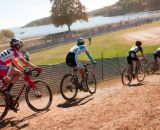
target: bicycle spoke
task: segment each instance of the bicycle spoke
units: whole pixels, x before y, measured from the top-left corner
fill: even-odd
[[[31,86],[27,89],[26,94],[26,100],[30,108],[35,111],[41,111],[45,110],[51,105],[52,99],[52,94],[50,90],[48,85],[45,82],[41,81],[36,81],[35,84],[36,85],[36,89],[33,89]]]
[[[122,77],[121,75],[123,85],[129,85],[132,79],[132,76],[130,75],[128,75],[128,67],[124,69],[122,73]]]
[[[145,74],[146,70],[145,72],[145,67],[143,66],[141,66],[138,68],[137,79],[139,82],[142,82],[145,78],[146,73]]]
[[[93,74],[90,72],[88,72],[87,79],[87,84],[90,94],[94,94],[96,91],[96,80],[94,74]]]
[[[77,94],[78,89],[77,88],[76,84],[75,83],[74,77],[70,74],[68,74],[64,76],[61,82],[60,89],[61,93],[65,100],[70,100],[75,98]]]

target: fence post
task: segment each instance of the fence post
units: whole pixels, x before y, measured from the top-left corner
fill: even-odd
[[[104,64],[103,59],[103,50],[101,53],[102,66],[102,81],[104,79],[103,68],[103,62]]]
[[[116,52],[117,60],[119,69],[119,73],[121,76],[121,69],[119,59],[118,54]]]

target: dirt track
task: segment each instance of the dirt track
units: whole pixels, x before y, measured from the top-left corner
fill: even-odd
[[[50,109],[50,111],[42,113],[37,114],[31,111],[25,103],[20,103],[20,110],[17,114],[10,111],[8,115],[5,120],[1,129],[6,130],[15,130],[19,129],[30,130],[72,130],[70,129],[79,130],[91,130],[89,129],[96,130],[134,130],[160,130],[160,75],[153,75],[155,76],[150,76],[146,78],[144,83],[140,85],[134,84],[130,87],[126,87],[122,86],[120,79],[116,79],[111,81],[108,81],[98,84],[98,89],[96,94],[90,97],[89,94],[79,93],[77,101],[71,104],[65,102],[61,96],[62,95],[54,95],[54,101]]]
[[[149,29],[145,29],[140,31],[136,31],[129,33],[123,35],[123,37],[129,41],[133,42],[132,41],[140,40],[144,42],[148,42],[148,44],[152,45],[159,44],[160,40],[159,35],[160,37],[160,26],[156,26],[158,27],[153,27]]]

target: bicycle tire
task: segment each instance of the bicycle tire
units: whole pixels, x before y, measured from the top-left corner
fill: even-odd
[[[0,99],[0,107],[5,107],[3,112],[1,113],[0,114],[0,121],[2,121],[7,114],[9,109],[8,104],[7,98],[6,97],[3,91],[1,89],[0,91],[0,96],[1,94]],[[1,101],[4,101],[4,104],[1,104]]]
[[[144,66],[142,65],[138,67],[137,77],[137,81],[141,82],[144,81],[144,80],[146,76],[146,71]],[[143,78],[141,80],[139,77],[140,74],[144,74]]]
[[[155,63],[153,62],[152,62],[148,64],[147,69],[147,73],[149,74],[153,74],[157,71],[155,67]]]
[[[60,86],[60,91],[62,96],[66,101],[70,101],[76,98],[78,91],[78,86],[77,88],[75,77],[71,74],[69,73],[65,75],[64,76],[61,81]],[[72,89],[75,89],[75,91],[74,91],[72,96],[70,97],[65,94],[71,92]],[[65,80],[69,81],[72,85],[72,86],[69,84],[65,84]],[[66,89],[67,90],[64,90],[64,86]]]
[[[122,84],[125,85],[130,85],[130,84],[132,80],[132,76],[130,76],[130,81],[126,76],[127,71],[128,73],[128,68],[130,67],[126,67],[122,72],[121,76]],[[125,78],[127,78],[128,83],[125,83]],[[128,74],[127,73],[127,75],[128,75]]]
[[[35,95],[35,93],[31,85],[27,86],[25,94],[25,97],[27,104],[30,108],[32,110],[36,112],[44,111],[48,109],[52,103],[52,99],[53,99],[51,90],[48,84],[45,82],[41,80],[38,80],[34,81],[35,86],[36,85],[36,89],[38,89],[38,91],[41,91],[41,93],[43,96],[44,97],[39,97],[37,98]],[[39,98],[40,100],[40,98],[44,100],[45,101],[40,101],[38,102],[41,108],[39,108],[36,106],[38,104],[34,103],[36,104],[32,104],[30,98],[32,98],[32,101],[38,99]],[[44,90],[43,91],[42,86],[40,86],[40,88],[39,89],[37,83],[38,85],[38,83],[42,83],[40,84],[43,85],[44,88],[46,88],[45,92],[44,94]],[[41,107],[42,105],[42,103],[46,102],[45,98],[48,97],[48,100],[46,104],[42,107]],[[31,95],[30,97],[30,93],[31,91]]]
[[[88,89],[89,93],[92,94],[96,93],[97,85],[95,75],[91,72],[93,71],[88,71],[86,77],[86,82]],[[93,85],[93,91],[91,88]],[[91,78],[92,76],[92,79],[90,79]],[[89,82],[89,78],[90,80]],[[90,76],[91,77],[89,77],[89,76]],[[92,85],[92,86],[91,87],[91,85]]]

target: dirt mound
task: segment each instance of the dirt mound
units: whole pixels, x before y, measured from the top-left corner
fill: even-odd
[[[29,109],[25,103],[20,103],[20,110],[17,114],[10,112],[3,123],[1,129],[6,130],[15,130],[19,129],[30,130],[68,130],[72,129],[77,130],[83,130],[81,129],[87,130],[91,129],[100,130],[98,129],[105,130],[110,130],[114,129],[119,130],[131,130],[140,129],[138,130],[160,129],[160,76],[158,75],[150,76],[145,78],[147,79],[142,84],[138,84],[134,83],[130,87],[122,86],[120,79],[116,79],[111,81],[103,82],[98,84],[98,89],[96,94],[92,96],[86,93],[79,93],[76,101],[72,103],[68,103],[64,101],[61,95],[54,95],[53,102],[52,106],[48,112],[39,113],[37,114],[33,112]]]
[[[152,27],[154,28],[146,29],[141,31],[137,31],[125,34],[123,36],[126,40],[131,41],[142,40],[140,41],[148,42],[150,44],[159,44],[160,40],[160,27]]]

